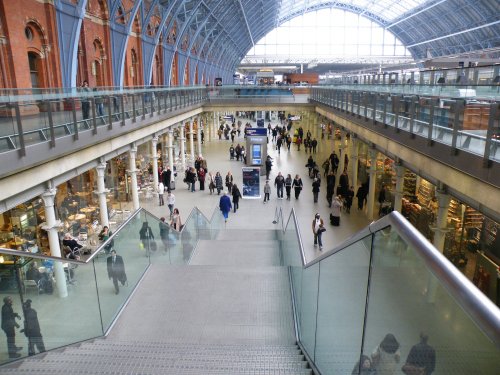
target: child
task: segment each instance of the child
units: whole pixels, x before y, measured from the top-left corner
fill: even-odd
[[[264,204],[265,202],[270,200],[270,196],[271,188],[269,184],[269,180],[266,180],[264,187]]]

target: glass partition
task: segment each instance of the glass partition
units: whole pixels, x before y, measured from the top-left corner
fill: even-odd
[[[363,324],[367,294],[370,256],[371,235],[365,239],[343,249],[334,255],[327,258],[319,263],[319,286],[317,319],[315,363],[323,374],[347,374],[351,372],[356,361],[359,357],[359,351],[362,345],[363,333]]]
[[[122,258],[113,262],[113,257],[111,253],[107,255],[102,252],[94,259],[95,275],[97,283],[97,291],[99,296],[103,326],[104,332],[109,328],[123,306],[125,302],[149,265],[149,253],[148,248],[150,245],[147,239],[141,239],[142,229],[145,224],[153,228],[154,226],[153,222],[148,218],[148,214],[144,211],[140,211],[137,215],[133,216],[112,238],[114,243],[112,247],[116,252],[116,256]],[[114,266],[118,269],[118,275],[113,270]]]
[[[402,367],[407,363],[437,374],[496,374],[500,365],[500,342],[493,342],[496,335],[479,328],[479,319],[483,319],[481,326],[494,327],[500,318],[500,314],[486,297],[470,303],[467,311],[451,294],[466,301],[465,293],[481,294],[465,277],[452,275],[456,271],[443,256],[420,236],[411,245],[404,238],[412,238],[411,226],[405,221],[398,227],[391,225],[359,239],[304,266],[300,257],[299,238],[292,223],[295,218],[291,218],[285,230],[280,236],[284,265],[289,266],[294,291],[293,298],[300,343],[321,374],[367,373],[360,370],[360,358],[381,373],[402,373]],[[385,217],[387,223],[405,220],[394,212]],[[407,236],[402,238],[399,231]],[[439,280],[433,272],[440,275]]]
[[[92,264],[78,266],[69,263],[64,260],[45,260],[36,259],[26,256],[21,257],[11,256],[11,260],[5,261],[2,265],[2,284],[8,281],[9,286],[4,292],[2,298],[2,310],[8,311],[9,299],[13,300],[11,306],[13,313],[18,314],[12,319],[6,319],[7,315],[2,314],[2,328],[6,327],[9,332],[10,340],[3,338],[0,342],[0,364],[19,358],[103,335],[103,328],[100,313],[98,296],[96,292],[96,281],[94,275],[94,268]],[[62,270],[61,277],[57,277],[58,270]],[[10,257],[3,255],[4,259]],[[6,345],[9,340],[11,345]]]

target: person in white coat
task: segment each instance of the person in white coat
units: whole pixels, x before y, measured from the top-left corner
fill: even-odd
[[[173,193],[169,190],[168,189],[167,198],[166,196],[167,201],[167,205],[169,209],[170,213],[170,218],[172,218],[174,208],[175,204],[175,197]]]
[[[164,182],[159,182],[158,187],[159,207],[164,205],[164,197],[165,187],[163,183]]]

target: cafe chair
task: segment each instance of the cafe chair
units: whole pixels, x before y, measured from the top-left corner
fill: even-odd
[[[23,285],[24,293],[26,294],[29,288],[30,289],[35,289],[38,295],[39,293],[39,287],[36,281],[34,280],[23,280]]]

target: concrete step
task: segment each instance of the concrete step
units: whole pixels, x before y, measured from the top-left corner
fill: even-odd
[[[266,240],[277,240],[275,228],[267,230],[259,230],[237,229],[223,229],[219,231],[215,240],[222,241],[229,240],[233,240],[237,239],[241,241],[250,241],[257,240],[261,241]]]
[[[85,369],[67,367],[62,369],[51,368],[37,369],[38,370],[18,368],[20,369],[2,369],[2,374],[25,375],[31,375],[35,374],[40,375],[314,375],[311,369],[269,369],[265,368],[253,369],[218,368],[214,369],[200,368],[150,368],[146,369],[134,367],[113,371],[109,371],[98,369],[85,368]]]
[[[279,266],[279,242],[275,240],[262,240],[258,239],[244,240],[237,237],[232,239],[222,240],[199,240],[196,250],[191,260],[190,265],[208,265],[231,266],[250,266],[254,267],[269,266]]]

